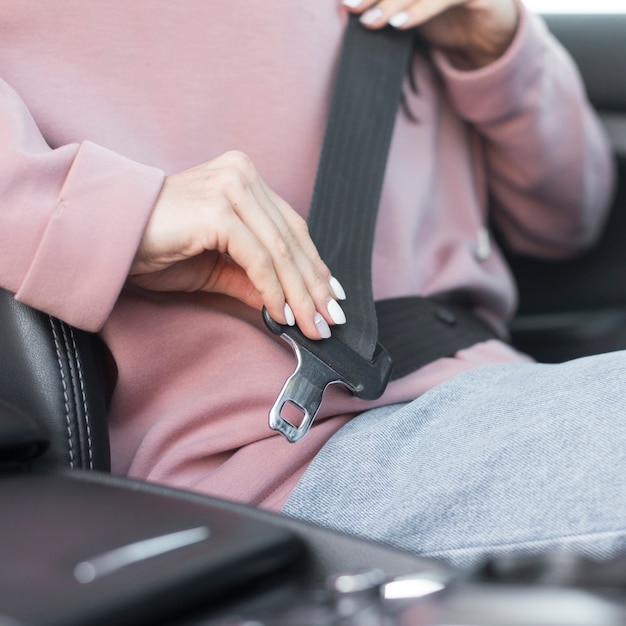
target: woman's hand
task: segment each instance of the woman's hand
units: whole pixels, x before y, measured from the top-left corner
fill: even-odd
[[[371,28],[380,28],[388,24],[401,29],[406,29],[419,26],[421,32],[426,40],[446,53],[453,64],[461,69],[471,69],[485,66],[497,59],[505,52],[515,35],[519,20],[519,11],[515,0],[343,0],[343,4],[351,11],[361,14],[361,20],[364,25]]]
[[[313,340],[330,336],[329,324],[346,322],[343,313],[335,298],[344,299],[343,291],[320,258],[308,232],[306,222],[283,200],[268,188],[247,156],[234,150],[197,167],[166,177],[130,271],[129,282],[147,289],[165,291],[202,291],[222,293],[236,298],[258,309],[265,305],[274,320],[291,325],[296,321],[303,333]]]

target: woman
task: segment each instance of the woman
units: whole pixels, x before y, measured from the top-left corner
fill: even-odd
[[[525,402],[555,394],[533,389],[546,378],[540,373],[514,402],[509,392],[488,412],[495,378],[522,373],[540,368],[502,341],[488,341],[431,364],[391,384],[382,398],[370,404],[332,388],[307,438],[294,447],[267,427],[267,411],[294,365],[290,350],[265,330],[258,310],[264,305],[279,323],[296,323],[309,338],[322,340],[344,321],[341,280],[320,260],[304,226],[317,164],[331,84],[347,13],[359,13],[365,28],[416,28],[429,46],[429,55],[416,55],[411,69],[418,91],[405,87],[405,110],[398,113],[374,247],[373,284],[377,299],[409,294],[464,293],[479,314],[501,331],[515,306],[515,287],[498,249],[488,241],[487,219],[494,219],[512,247],[525,253],[557,258],[572,254],[594,241],[603,224],[611,187],[612,166],[606,140],[587,102],[575,66],[541,23],[516,0],[326,0],[322,2],[209,3],[53,1],[36,7],[4,0],[1,69],[3,79],[0,117],[3,129],[0,285],[30,305],[102,335],[118,365],[118,380],[110,410],[113,471],[256,504],[454,560],[458,544],[471,549],[458,562],[491,552],[484,545],[524,544],[591,531],[588,500],[582,526],[567,526],[568,510],[544,528],[528,519],[503,527],[494,511],[528,502],[526,491],[509,500],[496,479],[500,469],[487,461],[469,489],[467,467],[476,455],[498,451],[527,426]],[[383,467],[396,468],[394,459],[418,459],[401,466],[414,490],[402,516]],[[472,377],[471,408],[478,420],[465,429],[466,390],[460,417],[451,411],[467,377]],[[482,494],[493,484],[487,508],[463,507],[451,517],[444,513],[470,494]],[[488,447],[482,435],[502,416],[502,406],[512,409],[511,432],[494,430]],[[399,440],[389,442],[386,425],[408,413],[428,420],[409,419]],[[423,462],[430,466],[437,460],[438,480],[432,485],[418,482]],[[449,431],[474,434],[466,447],[450,448]],[[437,512],[416,497],[431,487]],[[363,485],[350,500],[336,495],[351,491],[355,475]],[[568,422],[577,427],[586,416],[576,410]],[[456,466],[452,490],[442,478]],[[506,476],[521,474],[517,456]],[[498,531],[493,537],[474,532],[487,526]],[[366,410],[384,406],[385,420]],[[431,456],[418,443],[430,436]],[[557,473],[548,482],[563,485],[564,477]],[[368,468],[359,452],[368,444]],[[545,454],[561,448],[552,440]]]

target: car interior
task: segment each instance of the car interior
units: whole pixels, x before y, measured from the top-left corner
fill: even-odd
[[[0,291],[0,572],[0,626],[61,626],[169,624],[178,625],[378,624],[555,625],[626,624],[626,607],[615,592],[626,585],[626,568],[546,556],[531,562],[493,563],[467,573],[429,559],[237,503],[112,475],[106,417],[112,384],[107,352],[99,338],[15,301],[11,292]],[[626,53],[626,12],[619,14],[546,14],[549,27],[571,53],[581,70],[591,100],[607,130],[615,152],[619,178],[611,214],[602,238],[592,250],[568,261],[539,261],[505,251],[520,288],[520,308],[510,325],[512,343],[541,361],[552,362],[626,348],[626,77],[623,70]]]

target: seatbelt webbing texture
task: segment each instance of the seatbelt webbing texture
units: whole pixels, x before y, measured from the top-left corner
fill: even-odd
[[[412,296],[382,300],[375,303],[378,316],[379,327],[378,340],[391,356],[393,364],[390,380],[398,379],[440,358],[453,355],[460,350],[467,348],[477,343],[498,337],[494,329],[484,320],[475,314],[465,305],[439,301],[433,298]]]
[[[349,323],[333,327],[333,335],[369,361],[374,353],[378,335],[376,312],[372,296],[371,259],[377,212],[391,139],[412,44],[412,34],[389,28],[383,31],[370,31],[363,27],[355,16],[351,16],[346,30],[335,82],[336,86],[328,115],[327,125],[308,222],[312,238],[324,260],[343,284],[349,289],[347,300],[341,303]]]

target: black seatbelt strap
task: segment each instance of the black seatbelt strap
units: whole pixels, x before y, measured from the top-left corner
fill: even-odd
[[[372,291],[371,268],[372,251],[377,214],[392,133],[400,101],[403,78],[406,74],[412,45],[412,33],[388,29],[375,33],[364,28],[353,15],[346,30],[342,53],[335,80],[335,90],[329,113],[326,131],[308,221],[311,236],[325,262],[349,289],[350,298],[341,303],[347,318],[352,323],[332,328],[334,335],[366,359],[372,359],[377,341],[377,324]]]
[[[264,311],[266,326],[292,344],[299,365],[286,383],[270,413],[270,426],[294,442],[306,435],[320,406],[324,389],[330,384],[341,383],[362,399],[372,400],[381,396],[391,376],[398,378],[433,360],[495,335],[494,330],[461,307],[450,307],[420,297],[402,298],[374,303],[372,292],[371,261],[376,219],[390,143],[412,48],[413,33],[390,28],[374,32],[362,27],[355,16],[351,16],[344,37],[308,222],[310,233],[323,259],[346,288],[348,297],[342,304],[348,323],[332,328],[332,338],[320,341],[309,340],[295,327],[278,324]],[[296,426],[282,416],[283,410],[290,403],[304,413],[301,423]]]

